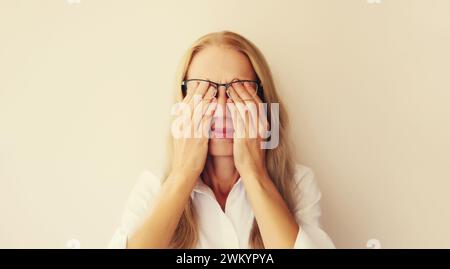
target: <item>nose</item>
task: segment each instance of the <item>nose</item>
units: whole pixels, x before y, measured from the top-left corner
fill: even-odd
[[[227,102],[229,98],[227,94],[226,95],[226,90],[224,86],[220,86],[217,90],[216,96],[217,100],[217,104],[218,106],[215,111],[214,116],[213,116],[216,123],[221,122],[223,127],[232,127],[232,123],[231,116],[227,110],[228,110],[227,106]]]
[[[216,110],[215,111],[214,117],[217,119],[220,118],[221,120],[225,120],[226,110],[227,109],[226,106],[228,97],[226,93],[225,88],[224,86],[219,86],[221,87],[218,87],[216,95],[217,100],[217,104],[218,106]]]
[[[219,86],[217,90],[216,96],[218,103],[218,105],[225,105],[227,103],[228,95],[226,93],[225,87],[223,86]]]

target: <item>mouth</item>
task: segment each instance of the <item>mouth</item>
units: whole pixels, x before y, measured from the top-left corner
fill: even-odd
[[[234,136],[234,131],[233,124],[231,120],[226,120],[224,121],[220,118],[214,118],[214,119],[211,126],[211,134],[210,138],[223,139],[229,138],[228,139],[235,137]]]

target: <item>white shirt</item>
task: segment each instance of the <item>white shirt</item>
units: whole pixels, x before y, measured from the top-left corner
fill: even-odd
[[[245,188],[240,177],[234,185],[227,198],[225,211],[222,210],[214,195],[213,191],[199,178],[191,194],[198,216],[199,239],[196,248],[216,248],[220,249],[233,248],[249,248],[249,237],[254,217],[253,211],[248,200]],[[297,187],[295,196],[296,206],[294,211],[296,220],[300,227],[295,243],[294,248],[336,248],[327,234],[322,230],[319,220],[321,213],[320,204],[321,194],[312,170],[306,166],[298,164],[296,168],[295,181]],[[145,219],[151,208],[153,199],[161,187],[161,178],[146,170],[140,177],[133,189],[127,203],[120,225],[116,231],[108,247],[113,248],[126,248],[128,238]]]

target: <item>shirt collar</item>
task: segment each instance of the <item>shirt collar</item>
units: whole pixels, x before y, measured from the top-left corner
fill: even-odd
[[[202,194],[205,194],[210,195],[214,198],[214,194],[211,188],[205,183],[203,181],[200,176],[199,176],[193,190],[191,194],[191,197],[193,200],[195,192]],[[231,193],[234,189],[241,190],[242,188],[242,180],[240,176],[233,186],[230,192]]]

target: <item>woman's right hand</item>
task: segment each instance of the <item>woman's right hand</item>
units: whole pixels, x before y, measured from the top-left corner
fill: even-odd
[[[193,130],[209,129],[214,111],[217,106],[217,101],[213,98],[215,89],[210,87],[206,81],[204,84],[196,85],[189,89],[181,104],[183,121],[179,125],[175,124],[172,125],[172,132],[178,132],[173,135],[174,147],[172,169],[159,192],[152,200],[153,205],[148,216],[145,220],[128,239],[127,244],[127,248],[166,248],[171,246],[171,241],[191,192],[195,185],[199,176],[203,169],[206,161],[209,137],[202,132],[200,137],[193,137]],[[191,130],[191,135],[188,137],[184,137],[184,130]],[[182,131],[183,136],[179,137],[179,131]],[[176,130],[181,126],[183,130]],[[176,120],[180,120],[178,116]]]
[[[217,100],[215,96],[217,90],[204,80],[196,83],[190,84],[185,97],[180,105],[182,114],[181,119],[177,118],[179,124],[175,124],[178,134],[173,140],[173,160],[171,172],[174,175],[180,176],[194,180],[198,178],[204,167],[208,150],[209,132],[213,115],[217,106]]]

